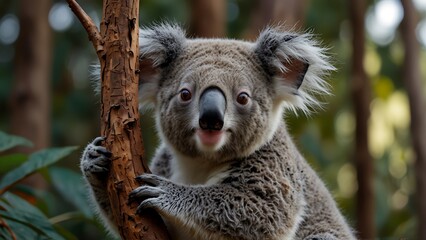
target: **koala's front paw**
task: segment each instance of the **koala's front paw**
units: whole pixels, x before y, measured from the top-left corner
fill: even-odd
[[[139,187],[132,191],[129,195],[129,201],[136,201],[140,203],[137,209],[137,214],[141,213],[144,209],[149,208],[155,208],[158,210],[164,210],[168,206],[169,198],[168,194],[173,186],[175,185],[168,180],[153,174],[143,174],[135,179],[140,182],[149,185],[144,185]]]
[[[83,153],[81,160],[81,168],[86,177],[91,178],[94,176],[99,176],[107,174],[109,172],[110,164],[110,159],[112,155],[105,147],[101,146],[101,143],[106,139],[103,137],[97,137],[89,144],[88,144]]]

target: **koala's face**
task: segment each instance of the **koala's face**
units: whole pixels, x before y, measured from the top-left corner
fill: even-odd
[[[188,41],[180,55],[163,75],[163,81],[158,89],[157,102],[158,124],[166,140],[181,153],[193,157],[200,156],[226,160],[248,154],[258,147],[271,131],[273,126],[273,99],[274,91],[270,77],[265,73],[254,53],[251,45],[243,42],[219,40],[195,40]]]
[[[316,56],[304,55],[307,39],[296,40],[299,36],[292,34],[281,34],[274,31],[266,32],[254,43],[231,40],[187,40],[180,29],[168,25],[141,32],[141,100],[155,104],[157,127],[163,139],[177,151],[183,155],[220,162],[250,154],[271,138],[281,120],[283,105],[304,107],[312,98],[305,92],[299,89],[312,63]],[[310,85],[316,86],[315,91],[326,91],[320,78],[311,77]],[[309,45],[313,49],[320,53],[317,47]],[[287,44],[293,40],[293,45]]]

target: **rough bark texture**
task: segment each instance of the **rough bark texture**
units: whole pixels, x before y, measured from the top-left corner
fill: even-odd
[[[51,0],[39,0],[36,5],[32,0],[21,0],[19,8],[20,32],[16,47],[15,79],[10,101],[11,113],[11,133],[25,137],[34,143],[34,148],[18,148],[16,151],[29,153],[49,146],[50,142],[50,86],[51,64],[51,30],[48,21],[48,15],[51,5]],[[46,187],[46,183],[40,175],[34,175],[25,180],[26,183],[38,188],[42,188]]]
[[[218,38],[226,36],[226,0],[190,0],[190,10],[191,14],[190,19],[190,25],[189,34],[191,37],[214,38]]]
[[[283,25],[289,29],[298,29],[303,26],[305,13],[307,2],[304,0],[256,0],[251,14],[251,20],[248,28],[244,36],[247,40],[255,40],[262,29],[269,25],[272,26]]]
[[[368,147],[368,121],[370,114],[369,106],[370,102],[371,87],[364,69],[363,64],[365,44],[364,19],[365,11],[365,0],[350,0],[349,3],[352,32],[352,71],[351,92],[356,122],[354,162],[356,167],[358,187],[356,207],[357,217],[357,229],[359,239],[373,239],[375,235],[374,212],[373,168],[373,162]]]
[[[412,142],[415,153],[416,193],[416,210],[418,218],[417,235],[417,239],[426,239],[426,173],[426,118],[425,114],[426,106],[422,91],[423,87],[421,81],[419,60],[420,48],[419,44],[417,40],[415,31],[418,20],[418,16],[415,8],[411,0],[401,0],[404,11],[404,17],[401,24],[401,33],[404,44],[404,49],[405,55],[403,67],[403,80],[409,99],[411,123],[411,134]]]
[[[107,137],[106,146],[113,154],[110,176],[108,182],[108,189],[111,205],[120,234],[123,239],[151,239],[166,238],[161,235],[165,231],[159,231],[158,227],[162,220],[158,215],[150,213],[150,219],[138,217],[135,213],[136,203],[128,205],[128,194],[139,185],[135,180],[136,176],[149,171],[143,158],[144,150],[142,141],[138,107],[139,56],[138,45],[138,32],[139,0],[130,0],[122,1],[104,0],[103,17],[100,32],[105,42],[104,46],[105,54],[101,62],[102,82],[101,113],[101,135]]]
[[[101,102],[101,135],[106,137],[105,146],[112,154],[111,170],[108,181],[108,189],[111,206],[117,227],[122,238],[127,240],[136,239],[168,239],[168,233],[162,220],[156,212],[149,210],[143,212],[140,216],[136,214],[137,203],[128,204],[128,196],[131,191],[140,185],[135,180],[136,176],[149,171],[144,159],[144,150],[142,142],[140,123],[138,108],[139,54],[138,43],[139,25],[138,21],[139,5],[139,0],[103,0],[103,17],[99,33],[91,20],[78,5],[74,0],[67,0],[70,6],[85,28],[97,52],[101,66],[101,79],[102,83]]]

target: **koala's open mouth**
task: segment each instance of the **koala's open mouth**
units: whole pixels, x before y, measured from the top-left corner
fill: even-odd
[[[201,150],[214,151],[222,147],[225,142],[225,131],[221,130],[206,130],[198,129],[196,132],[197,145]]]

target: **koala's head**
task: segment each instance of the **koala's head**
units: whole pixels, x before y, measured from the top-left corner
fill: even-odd
[[[162,139],[171,145],[175,151],[186,156],[219,161],[225,161],[232,158],[247,156],[271,138],[282,120],[283,108],[300,109],[306,112],[320,104],[311,93],[328,94],[327,84],[321,79],[328,71],[333,70],[322,50],[307,34],[300,35],[269,28],[262,32],[256,42],[219,39],[187,39],[184,32],[179,27],[170,25],[162,25],[147,29],[142,29],[140,33],[140,49],[141,83],[140,87],[141,105],[146,106],[154,106],[156,115],[156,124]]]

